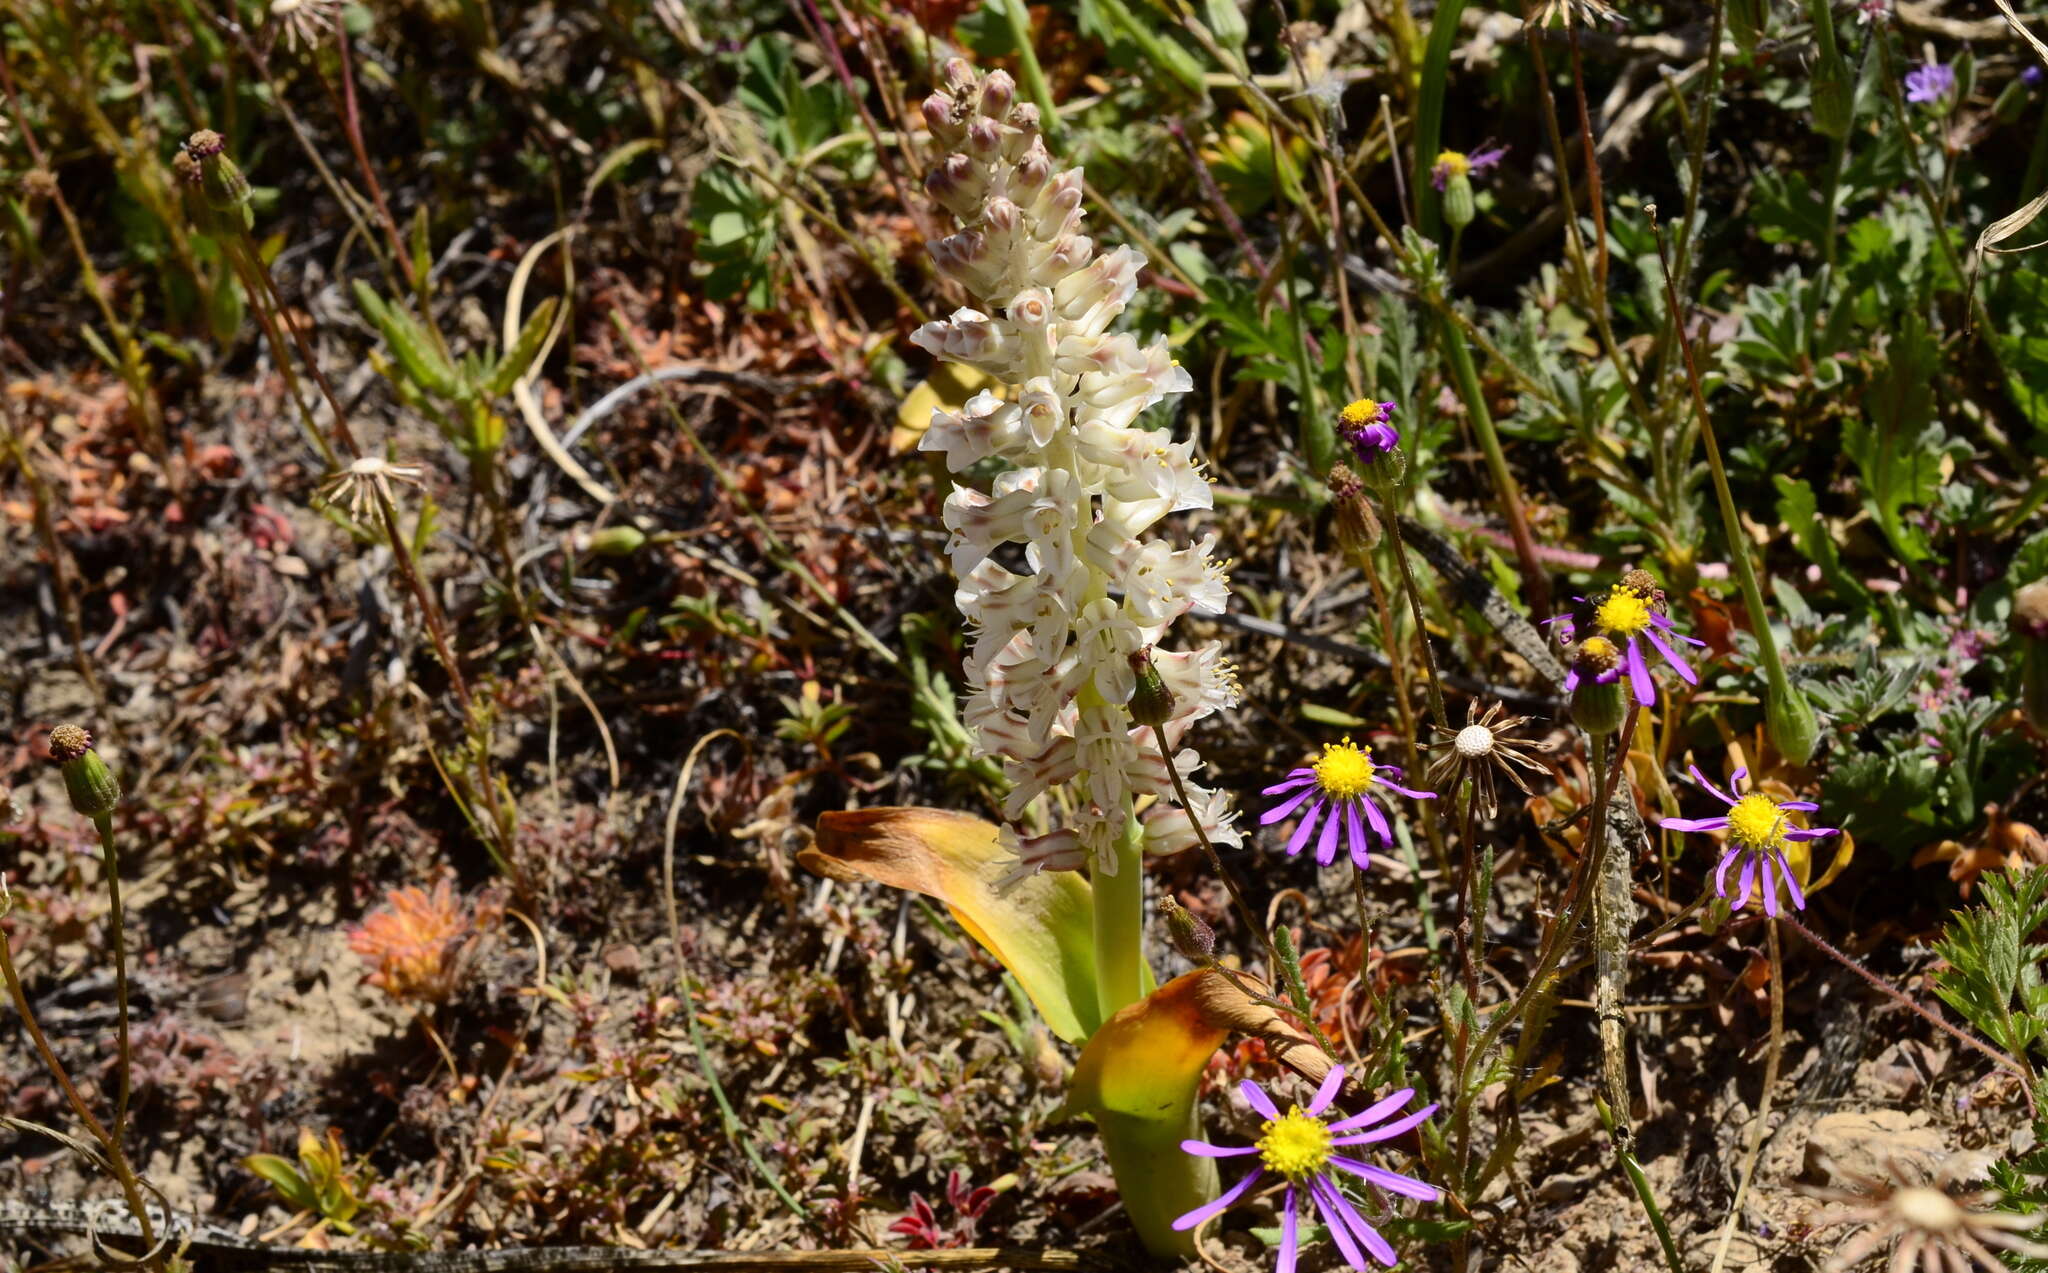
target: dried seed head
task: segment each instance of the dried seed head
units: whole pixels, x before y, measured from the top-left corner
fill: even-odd
[[[1467,726],[1457,732],[1453,741],[1455,753],[1462,759],[1469,761],[1484,759],[1494,751],[1495,735],[1489,727],[1475,724]]]
[[[2048,578],[2021,587],[2015,595],[2010,618],[2011,629],[2017,635],[2039,641],[2048,641]]]
[[[45,200],[54,196],[58,188],[58,183],[53,173],[46,168],[36,167],[24,173],[21,183],[24,195],[31,199]]]

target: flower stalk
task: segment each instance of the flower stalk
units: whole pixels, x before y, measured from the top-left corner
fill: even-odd
[[[1812,758],[1818,743],[1820,727],[1805,694],[1790,682],[1778,649],[1738,515],[1707,405],[1691,341],[1685,337],[1686,326],[1663,236],[1654,216],[1650,218],[1662,269],[1665,298],[1679,330],[1678,342],[1723,524],[1724,537],[1752,623],[1767,680],[1766,726],[1773,744],[1791,763],[1803,765]]]

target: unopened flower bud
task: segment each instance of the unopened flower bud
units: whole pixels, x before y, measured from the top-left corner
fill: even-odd
[[[583,541],[583,550],[594,555],[609,557],[625,557],[637,552],[647,541],[647,535],[637,527],[629,524],[621,524],[602,528],[587,535]]]
[[[942,78],[948,91],[957,97],[964,97],[975,85],[975,77],[973,69],[964,59],[955,57],[947,60],[942,69]]]
[[[1167,927],[1170,943],[1181,956],[1198,965],[1206,965],[1214,961],[1215,934],[1212,928],[1169,895],[1159,898],[1158,909]]]
[[[924,99],[921,109],[927,126],[937,140],[947,144],[957,142],[961,130],[955,120],[957,105],[953,98],[942,92],[934,92]]]
[[[202,129],[192,134],[185,144],[186,150],[199,162],[202,176],[201,187],[207,205],[217,213],[247,216],[246,209],[251,197],[250,187],[237,165],[226,153],[224,137],[211,130]]]
[[[984,82],[979,108],[982,115],[992,120],[1001,120],[1008,114],[1015,100],[1016,84],[1007,71],[997,70],[990,74]]]
[[[991,229],[1003,234],[1015,233],[1020,223],[1021,215],[1016,204],[1006,197],[998,196],[987,200],[984,212],[984,223]]]
[[[1328,480],[1328,488],[1334,511],[1334,534],[1340,546],[1350,553],[1365,553],[1375,548],[1382,537],[1382,529],[1357,476],[1346,464],[1339,463],[1332,467]]]
[[[1664,607],[1666,598],[1656,577],[1647,570],[1638,567],[1627,570],[1619,577],[1618,586],[1642,599],[1661,611]]]
[[[986,161],[998,157],[1002,147],[1002,135],[1000,127],[994,120],[979,116],[968,125],[965,136],[966,145],[975,155]]]
[[[1018,160],[1011,177],[1010,187],[1021,194],[1034,191],[1050,179],[1052,171],[1052,159],[1041,138],[1034,137],[1029,147]]]
[[[1571,719],[1589,734],[1597,736],[1613,733],[1621,726],[1626,714],[1626,694],[1620,675],[1622,659],[1620,650],[1607,638],[1595,635],[1578,643],[1573,663],[1577,679],[1571,702]]]
[[[35,167],[24,173],[21,179],[21,185],[24,196],[30,200],[41,201],[50,199],[57,193],[58,183],[54,173],[46,167]]]
[[[172,158],[172,170],[180,189],[187,217],[194,229],[211,237],[219,238],[229,231],[231,225],[209,206],[204,196],[202,167],[199,161],[187,150],[182,149]]]
[[[1774,690],[1767,694],[1766,723],[1770,741],[1787,760],[1796,765],[1802,765],[1812,758],[1819,741],[1819,724],[1812,707],[1804,694],[1797,686],[1787,683],[1782,694]]]
[[[74,809],[82,815],[98,819],[110,813],[119,802],[120,789],[110,770],[94,750],[90,733],[78,725],[62,725],[52,729],[49,740],[49,755],[60,765],[69,797]]]
[[[1476,218],[1476,199],[1471,180],[1467,173],[1458,173],[1447,179],[1443,193],[1442,209],[1445,220],[1453,229],[1462,230]]]
[[[1151,659],[1150,646],[1131,653],[1129,660],[1135,679],[1135,686],[1129,704],[1129,710],[1133,720],[1140,725],[1161,726],[1171,719],[1175,710],[1174,697]]]
[[[2026,719],[2038,731],[2048,733],[2048,578],[2020,588],[2015,596],[2010,617],[2010,628],[2020,647],[2019,655],[2022,668],[2022,705]]]

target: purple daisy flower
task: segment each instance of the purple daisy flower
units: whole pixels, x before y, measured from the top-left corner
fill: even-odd
[[[1697,676],[1673,646],[1674,641],[1702,647],[1707,643],[1678,633],[1671,621],[1654,603],[1658,594],[1624,584],[1611,589],[1592,606],[1591,623],[1599,636],[1611,642],[1620,654],[1622,668],[1626,668],[1636,701],[1647,706],[1656,703],[1656,685],[1641,645],[1650,645],[1687,684],[1698,685]],[[1558,625],[1561,643],[1568,645],[1576,638],[1576,620],[1568,614],[1545,622]],[[1567,696],[1576,688],[1579,677],[1575,667],[1567,673],[1563,688]],[[1574,597],[1576,601],[1587,603],[1587,597]]]
[[[1956,83],[1954,70],[1949,65],[1940,63],[1925,63],[1905,77],[1906,100],[1913,103],[1928,104],[1940,102],[1954,93]]]
[[[1244,1098],[1264,1119],[1259,1140],[1252,1145],[1224,1147],[1190,1139],[1181,1144],[1186,1153],[1213,1158],[1258,1155],[1260,1165],[1215,1200],[1180,1217],[1172,1226],[1177,1231],[1191,1230],[1231,1207],[1269,1170],[1282,1176],[1287,1184],[1281,1205],[1282,1231],[1275,1273],[1294,1273],[1299,1252],[1300,1201],[1306,1196],[1350,1267],[1366,1273],[1365,1253],[1389,1268],[1398,1260],[1394,1248],[1360,1213],[1344,1193],[1339,1170],[1393,1194],[1429,1202],[1440,1200],[1441,1191],[1426,1183],[1335,1152],[1345,1148],[1388,1141],[1417,1127],[1438,1108],[1436,1103],[1388,1122],[1415,1095],[1412,1088],[1397,1090],[1360,1113],[1332,1121],[1323,1117],[1342,1087],[1345,1069],[1334,1065],[1306,1110],[1292,1104],[1283,1115],[1271,1097],[1250,1079],[1239,1085]]]
[[[1790,825],[1789,814],[1818,812],[1819,805],[1809,801],[1774,802],[1762,792],[1739,793],[1749,770],[1741,766],[1729,778],[1729,794],[1719,789],[1694,765],[1688,768],[1696,783],[1731,808],[1727,815],[1698,819],[1662,819],[1661,828],[1684,832],[1727,831],[1727,847],[1715,872],[1716,895],[1728,899],[1727,876],[1730,866],[1740,859],[1739,896],[1731,903],[1736,911],[1746,907],[1760,869],[1762,901],[1767,914],[1774,917],[1779,914],[1779,895],[1773,875],[1774,868],[1782,878],[1795,911],[1806,906],[1803,891],[1786,858],[1785,847],[1789,842],[1815,840],[1840,833],[1838,828],[1807,828]]]
[[[1285,848],[1291,857],[1307,846],[1319,823],[1322,828],[1315,853],[1318,864],[1329,867],[1335,860],[1340,826],[1345,830],[1351,860],[1360,871],[1370,868],[1370,838],[1391,846],[1392,834],[1385,813],[1370,793],[1377,786],[1414,799],[1434,799],[1435,793],[1410,789],[1388,779],[1385,775],[1401,776],[1401,767],[1373,763],[1370,749],[1356,746],[1348,736],[1339,744],[1325,744],[1323,754],[1312,766],[1294,768],[1283,781],[1263,790],[1267,796],[1287,795],[1283,801],[1260,816],[1260,826],[1271,825],[1290,817],[1306,804],[1307,810]]]
[[[1359,460],[1368,463],[1393,451],[1399,445],[1400,433],[1389,421],[1396,403],[1361,399],[1346,406],[1339,415],[1338,433],[1351,445]]]
[[[1441,151],[1432,167],[1431,174],[1432,184],[1437,191],[1444,192],[1452,180],[1481,173],[1498,164],[1507,152],[1507,146],[1483,146],[1469,154],[1450,150]]]

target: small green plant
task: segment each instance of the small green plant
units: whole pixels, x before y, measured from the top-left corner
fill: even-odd
[[[344,1234],[355,1232],[349,1221],[362,1209],[361,1185],[352,1171],[338,1130],[330,1128],[324,1141],[305,1128],[300,1131],[296,1163],[277,1155],[257,1153],[243,1159],[247,1169],[270,1183],[285,1204],[298,1212],[316,1215]]]
[[[2038,1073],[2033,1057],[2048,1059],[2048,983],[2042,967],[2048,960],[2048,942],[2039,940],[2048,926],[2048,871],[2036,869],[2015,875],[1991,872],[1981,876],[1984,905],[1955,912],[1936,951],[1949,966],[1936,976],[1936,993],[2031,1075]]]

